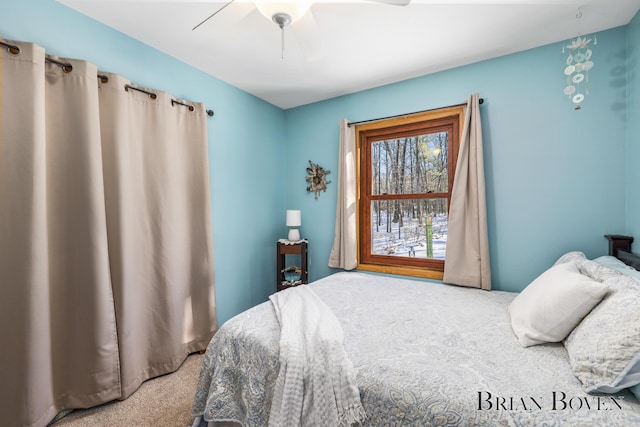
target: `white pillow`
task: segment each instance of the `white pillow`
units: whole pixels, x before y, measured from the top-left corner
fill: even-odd
[[[512,302],[509,307],[512,328],[520,344],[525,347],[548,342],[559,342],[566,338],[585,316],[601,301],[608,291],[608,287],[581,274],[574,260],[555,265],[543,273],[524,289]]]
[[[612,256],[602,256],[592,260],[595,262],[613,269],[623,274],[634,278],[640,281],[640,272],[634,268],[626,264],[620,260]]]

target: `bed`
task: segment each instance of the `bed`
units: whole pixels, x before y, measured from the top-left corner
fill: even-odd
[[[607,290],[592,307],[588,307],[566,338],[556,342],[523,345],[514,328],[518,313],[509,313],[526,295],[499,291],[483,291],[428,282],[354,272],[337,273],[307,285],[333,312],[343,330],[345,352],[351,362],[362,406],[366,414],[365,426],[623,426],[640,425],[640,403],[629,387],[640,382],[640,282],[637,270],[627,266],[639,260],[630,250],[631,240],[613,236],[610,256],[589,260],[580,252],[565,253],[546,273],[575,266],[591,287],[605,286]],[[272,301],[267,301],[227,321],[212,339],[205,354],[193,406],[194,426],[212,425],[216,422],[232,421],[247,426],[268,426],[274,390],[280,368],[280,327]],[[617,259],[626,258],[625,265]]]

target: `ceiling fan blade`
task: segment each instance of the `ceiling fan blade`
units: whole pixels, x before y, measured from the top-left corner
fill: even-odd
[[[400,6],[407,6],[410,2],[412,0],[366,0],[369,1],[386,4]]]
[[[205,23],[223,10],[230,5],[236,1],[234,0],[230,0],[230,1],[217,10],[202,21],[192,28],[192,31],[196,30],[199,27]]]

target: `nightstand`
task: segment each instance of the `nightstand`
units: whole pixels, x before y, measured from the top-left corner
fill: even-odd
[[[290,287],[308,283],[308,242],[305,240],[294,242],[282,239],[277,242],[277,291],[281,291]]]

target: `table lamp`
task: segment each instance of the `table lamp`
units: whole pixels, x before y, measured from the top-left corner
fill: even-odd
[[[299,231],[296,227],[301,226],[301,210],[287,210],[286,217],[286,227],[295,227],[290,229],[288,235],[288,241],[300,241],[300,235]]]

